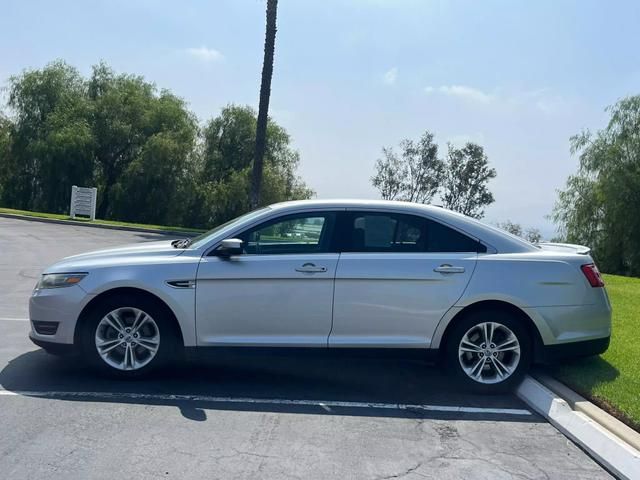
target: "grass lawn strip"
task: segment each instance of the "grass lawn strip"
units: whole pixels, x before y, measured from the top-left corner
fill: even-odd
[[[196,233],[203,233],[205,230],[189,228],[185,227],[156,225],[133,223],[108,220],[101,220],[97,219],[93,221],[81,218],[71,219],[68,215],[26,211],[6,208],[0,208],[0,213],[2,213],[39,218],[46,218],[65,221],[84,222],[91,223],[95,225],[99,225],[120,226],[152,231],[170,231]]]
[[[640,431],[640,279],[613,275],[604,275],[606,286],[613,308],[613,333],[609,349],[602,356],[578,360],[551,368],[551,373],[561,381],[634,429]]]

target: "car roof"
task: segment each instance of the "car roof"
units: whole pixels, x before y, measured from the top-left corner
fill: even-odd
[[[497,253],[517,253],[539,250],[535,246],[523,239],[507,232],[460,213],[437,206],[400,201],[382,200],[336,199],[327,200],[302,200],[285,202],[269,205],[274,212],[282,213],[289,211],[294,212],[307,209],[358,209],[388,211],[424,216],[448,225],[473,237],[494,248]]]

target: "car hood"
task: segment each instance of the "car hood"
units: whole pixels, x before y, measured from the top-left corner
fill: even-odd
[[[67,257],[47,268],[44,273],[77,271],[84,267],[90,267],[129,263],[144,263],[147,261],[154,261],[161,257],[174,257],[181,254],[186,250],[173,247],[172,240],[163,240],[159,241],[147,242],[120,246],[88,252]]]

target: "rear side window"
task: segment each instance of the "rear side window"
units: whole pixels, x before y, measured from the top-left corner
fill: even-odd
[[[451,228],[437,222],[430,220],[426,220],[428,225],[427,230],[427,236],[428,252],[469,252],[486,253],[486,247],[477,241]]]
[[[437,222],[421,217],[410,215],[386,213],[370,213],[353,213],[347,214],[346,237],[343,250],[353,252],[455,252],[486,252],[486,248],[478,242],[459,232]]]

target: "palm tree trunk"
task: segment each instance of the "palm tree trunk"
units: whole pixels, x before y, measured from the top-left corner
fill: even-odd
[[[260,197],[262,182],[264,157],[266,145],[266,134],[271,84],[273,69],[276,29],[277,7],[277,0],[267,0],[266,19],[266,29],[264,49],[264,56],[260,92],[259,107],[257,121],[256,136],[250,198],[251,209],[257,208],[260,202]]]

